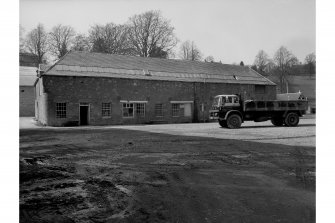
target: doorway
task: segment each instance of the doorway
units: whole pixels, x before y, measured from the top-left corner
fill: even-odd
[[[184,116],[187,117],[191,117],[191,104],[189,103],[185,104],[184,105]]]
[[[83,125],[88,125],[89,123],[89,104],[87,103],[80,103],[79,108],[79,115],[80,123],[78,124]]]

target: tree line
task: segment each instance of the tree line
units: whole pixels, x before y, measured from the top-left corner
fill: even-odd
[[[215,62],[213,56],[209,56],[205,57],[197,46],[193,41],[188,40],[181,43],[176,56],[175,49],[179,41],[174,32],[174,28],[167,19],[163,17],[160,11],[148,11],[141,14],[135,15],[129,18],[125,24],[108,23],[104,25],[95,25],[90,27],[87,34],[77,33],[73,27],[60,24],[53,27],[48,32],[42,23],[24,35],[24,28],[20,26],[20,52],[27,52],[35,55],[38,59],[38,63],[42,63],[51,56],[57,60],[62,57],[71,50],[96,52],[147,57],[170,58],[178,57],[179,59],[196,61]],[[264,50],[260,50],[257,54],[253,65],[251,68],[265,76],[270,75],[275,75],[279,77],[281,89],[287,80],[288,75],[296,73],[299,62],[296,56],[290,51],[286,47],[282,46],[277,50],[271,59]],[[310,75],[315,74],[316,65],[315,58],[315,52],[307,55],[302,66]],[[239,65],[244,66],[243,60]]]
[[[140,56],[143,57],[152,57],[165,58],[176,57],[174,49],[179,41],[174,32],[174,28],[169,21],[162,16],[160,11],[148,11],[141,14],[135,15],[129,18],[125,24],[108,23],[104,25],[95,25],[90,28],[87,34],[77,33],[73,27],[60,24],[55,26],[49,31],[46,30],[43,24],[38,24],[38,26],[24,35],[24,28],[20,26],[20,52],[27,52],[36,55],[39,63],[43,63],[49,54],[57,60],[62,57],[71,50],[97,52],[115,54]],[[180,59],[199,61],[203,59],[203,55],[193,41],[187,40],[181,44],[178,55]],[[207,56],[204,61],[211,62],[215,61],[213,56]]]
[[[260,50],[255,57],[254,65],[251,68],[265,76],[273,75],[279,77],[279,83],[280,91],[284,93],[285,83],[288,83],[288,76],[296,74],[309,74],[310,77],[316,73],[316,57],[314,52],[309,54],[305,58],[304,63],[300,63],[296,56],[284,46],[281,46],[274,54],[273,58],[270,58],[268,54],[264,50]]]

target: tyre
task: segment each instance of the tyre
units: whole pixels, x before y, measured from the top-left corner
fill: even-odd
[[[241,117],[240,116],[236,114],[231,114],[233,115],[228,116],[227,121],[227,127],[231,129],[235,129],[240,128],[242,121]]]
[[[298,114],[291,112],[290,114],[289,112],[285,118],[284,122],[286,126],[292,127],[297,126],[299,122],[299,118]]]
[[[226,128],[227,128],[227,121],[225,120],[219,120],[219,123],[221,127]]]
[[[272,117],[271,122],[274,126],[282,126],[284,122],[285,121],[281,118],[273,118]]]

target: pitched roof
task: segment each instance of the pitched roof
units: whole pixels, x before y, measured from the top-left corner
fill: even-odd
[[[19,73],[20,76],[19,83],[20,86],[34,86],[34,84],[37,78],[37,74],[36,72],[37,68],[36,67],[32,67],[20,66]]]
[[[192,82],[234,83],[276,85],[248,67],[215,63],[190,61],[167,59],[153,58],[149,58],[134,56],[118,55],[76,51],[72,51],[66,55],[46,72],[45,75],[78,76],[108,77],[138,79],[175,81]]]

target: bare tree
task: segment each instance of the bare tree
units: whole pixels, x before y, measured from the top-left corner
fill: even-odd
[[[130,18],[128,22],[129,32],[129,37],[130,43],[132,47],[135,51],[137,55],[144,57],[153,57],[161,54],[162,53],[157,54],[157,50],[163,51],[169,53],[172,49],[177,44],[177,40],[174,33],[174,28],[170,24],[168,20],[162,17],[160,11],[149,11],[142,14],[136,15]]]
[[[240,63],[240,66],[244,66],[244,62],[242,60]]]
[[[86,35],[81,34],[77,34],[74,39],[73,43],[72,50],[83,51],[90,51],[91,47],[90,41],[89,41],[88,37],[84,36]]]
[[[274,56],[274,61],[276,65],[276,69],[277,68],[280,80],[280,91],[283,92],[284,92],[284,84],[285,82],[287,86],[288,84],[288,79],[287,77],[290,73],[292,66],[298,63],[298,59],[288,50],[283,46],[281,46],[276,52]],[[286,87],[287,92],[288,91],[288,87]]]
[[[316,71],[316,57],[314,52],[312,53],[307,55],[305,59],[305,64],[307,65],[309,73],[310,79],[313,73],[314,75]]]
[[[91,51],[96,52],[108,53],[113,54],[132,54],[132,50],[129,44],[128,35],[128,28],[124,25],[117,25],[113,23],[109,23],[105,25],[96,25],[92,27],[89,32],[89,39],[92,45]]]
[[[29,52],[37,56],[38,58],[38,63],[43,63],[43,60],[45,55],[47,51],[47,33],[46,33],[43,25],[42,24],[38,24],[37,27],[28,33],[26,39],[25,44],[26,42],[26,46]]]
[[[206,62],[215,62],[214,57],[212,56],[208,56],[203,60]]]
[[[21,25],[20,23],[19,28],[19,49],[20,53],[25,52],[25,41],[24,36],[25,30]]]
[[[52,30],[49,34],[49,46],[51,54],[59,58],[63,57],[71,48],[74,40],[75,34],[76,34],[74,30],[71,26],[64,26],[60,24],[52,28]]]
[[[265,69],[270,60],[269,61],[269,57],[268,55],[264,50],[260,50],[257,54],[255,58],[254,64],[257,68],[257,71],[262,74],[266,73],[265,72]]]
[[[184,60],[200,61],[202,58],[202,54],[198,48],[194,43],[192,40],[192,42],[188,40],[181,44],[180,51],[180,58]]]

